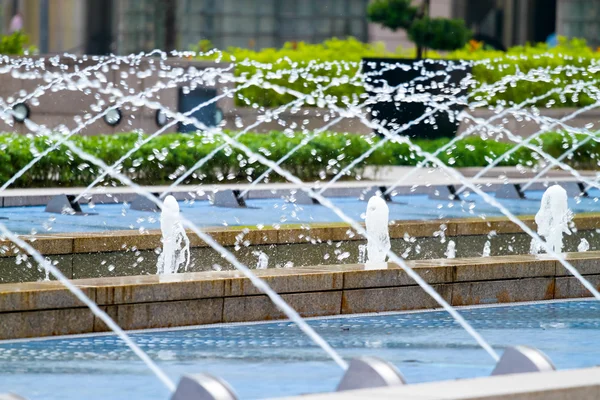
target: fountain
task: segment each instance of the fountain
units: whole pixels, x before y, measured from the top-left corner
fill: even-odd
[[[484,245],[483,251],[482,253],[482,257],[489,257],[491,252],[491,242],[488,240],[487,240]]]
[[[577,248],[577,251],[580,252],[585,252],[589,250],[590,246],[589,242],[584,238],[582,238]]]
[[[160,226],[161,226],[163,249],[158,259],[157,268],[157,274],[161,275],[166,274],[174,274],[178,272],[183,265],[185,271],[187,271],[190,261],[190,243],[184,228],[181,222],[179,205],[177,201],[173,196],[170,195],[165,198],[163,207],[160,218]]]
[[[258,258],[257,262],[256,269],[266,269],[268,268],[269,258],[267,254],[261,251],[256,251],[252,253]]]
[[[454,195],[452,199],[435,200],[420,198],[403,209],[422,216],[423,210],[436,208],[445,214],[439,218],[452,218],[451,213],[458,209],[486,221],[487,214],[494,212],[504,216],[518,227],[520,232],[532,238],[532,248],[534,252],[545,251],[559,262],[585,286],[596,298],[600,298],[600,293],[577,270],[563,254],[563,233],[571,235],[573,215],[568,207],[567,192],[558,185],[550,187],[542,196],[540,209],[535,219],[538,228],[536,233],[514,214],[513,205],[489,194],[484,183],[467,177],[453,167],[451,161],[444,163],[438,156],[452,156],[456,139],[430,153],[426,152],[409,138],[397,135],[419,123],[435,124],[435,112],[448,112],[451,118],[471,118],[476,124],[458,136],[463,137],[476,133],[486,137],[503,134],[519,146],[528,148],[538,154],[539,165],[530,165],[531,169],[535,169],[537,174],[534,180],[542,179],[549,166],[557,166],[569,172],[591,188],[598,188],[598,183],[584,176],[564,162],[567,156],[562,155],[555,157],[546,154],[532,142],[537,133],[522,141],[505,127],[504,116],[525,117],[540,123],[540,132],[554,126],[560,126],[572,132],[589,135],[580,144],[590,140],[594,137],[588,128],[573,128],[565,125],[571,116],[563,117],[559,120],[550,120],[524,108],[556,93],[552,91],[519,104],[514,104],[509,107],[498,106],[495,115],[485,120],[468,114],[470,107],[480,107],[491,106],[490,100],[492,95],[504,91],[507,85],[517,85],[521,81],[546,81],[553,71],[538,71],[532,74],[518,74],[504,78],[500,81],[483,85],[470,93],[456,95],[465,91],[443,90],[439,96],[428,96],[422,92],[422,83],[418,78],[400,88],[385,87],[375,97],[337,98],[325,95],[324,91],[343,83],[364,84],[366,76],[359,71],[354,75],[328,81],[324,83],[307,72],[318,67],[319,63],[313,63],[300,73],[317,86],[311,94],[302,93],[269,81],[269,74],[262,73],[261,64],[253,65],[261,72],[253,76],[236,75],[232,67],[208,69],[203,72],[190,68],[186,73],[178,67],[168,68],[163,65],[149,73],[167,77],[167,82],[141,90],[124,90],[116,89],[101,78],[89,79],[90,71],[102,71],[106,63],[117,61],[110,58],[76,75],[82,79],[75,80],[66,73],[48,74],[56,82],[67,82],[64,87],[88,93],[110,94],[113,98],[107,108],[105,103],[91,109],[96,115],[88,114],[74,127],[55,131],[26,117],[23,122],[23,129],[46,140],[50,145],[44,150],[35,152],[33,159],[24,167],[4,183],[0,191],[4,191],[20,177],[25,175],[35,165],[55,150],[62,148],[87,163],[77,168],[93,168],[93,181],[74,198],[74,203],[95,194],[94,187],[104,182],[105,186],[98,190],[109,190],[113,181],[104,181],[109,178],[124,185],[151,205],[150,209],[161,209],[160,224],[162,247],[156,266],[158,275],[170,275],[189,271],[191,259],[190,241],[185,229],[197,236],[204,245],[200,250],[200,262],[204,262],[203,256],[207,258],[215,256],[223,258],[240,272],[218,271],[212,273],[227,282],[217,281],[212,285],[222,291],[216,290],[215,306],[197,314],[209,314],[218,310],[222,313],[238,309],[248,310],[243,313],[251,316],[255,309],[267,308],[266,303],[251,303],[270,299],[275,305],[275,310],[283,313],[267,315],[269,319],[283,314],[292,321],[342,369],[344,374],[338,386],[338,391],[386,386],[404,386],[408,380],[392,365],[374,357],[357,357],[348,362],[328,342],[336,343],[337,337],[321,336],[316,330],[328,332],[324,327],[307,322],[290,304],[303,304],[304,299],[323,293],[337,295],[340,290],[344,291],[343,296],[352,296],[355,288],[338,287],[335,279],[331,278],[332,287],[318,288],[309,287],[307,292],[292,292],[306,282],[298,277],[296,283],[285,281],[286,277],[294,275],[297,268],[293,266],[296,260],[285,259],[286,264],[293,267],[274,275],[269,275],[268,265],[271,258],[265,252],[270,241],[277,240],[273,264],[280,263],[282,245],[296,241],[315,246],[321,244],[319,238],[315,238],[310,227],[300,222],[302,233],[291,235],[277,223],[273,223],[274,230],[262,232],[264,210],[259,207],[238,207],[234,209],[223,209],[205,208],[200,218],[186,210],[185,215],[180,212],[179,204],[173,195],[180,185],[192,177],[201,183],[203,178],[201,172],[194,176],[200,168],[213,160],[220,151],[228,156],[235,150],[240,156],[236,159],[250,178],[252,169],[260,164],[263,171],[246,185],[234,188],[231,184],[223,190],[236,194],[237,200],[250,203],[265,196],[266,189],[260,192],[259,182],[270,180],[270,174],[276,174],[290,184],[269,190],[277,195],[268,199],[274,203],[283,190],[299,190],[310,200],[293,206],[308,205],[309,211],[297,206],[290,212],[287,204],[275,206],[295,217],[302,213],[319,213],[315,209],[323,209],[344,223],[345,236],[338,236],[336,246],[346,240],[352,240],[354,236],[366,239],[367,244],[358,250],[358,261],[365,264],[364,269],[352,273],[360,274],[367,270],[387,268],[386,260],[397,264],[406,276],[418,284],[434,301],[427,306],[439,305],[488,353],[495,364],[494,375],[511,373],[552,371],[555,366],[541,353],[532,348],[507,346],[502,358],[457,309],[451,306],[452,302],[431,283],[434,278],[413,269],[414,265],[398,255],[393,240],[390,236],[390,208],[387,203],[393,204],[392,211],[404,203],[394,201],[395,191],[403,180],[427,167],[434,167],[452,181],[450,192]],[[115,162],[108,164],[103,160],[86,152],[77,142],[69,139],[112,111],[120,113],[129,111],[134,115],[141,110],[159,111],[169,122],[147,137],[141,137]],[[357,222],[357,216],[348,205],[347,198],[341,200],[330,193],[335,189],[356,193],[357,187],[342,187],[343,180],[351,170],[388,143],[404,144],[411,150],[414,157],[421,157],[415,168],[383,185],[377,185],[381,190],[381,196],[373,196],[368,201],[364,227]],[[285,167],[285,163],[296,153],[305,149],[318,134],[327,131],[346,118],[352,118],[358,123],[383,135],[381,140],[372,143],[372,137],[367,135],[368,146],[361,154],[353,155],[352,161],[343,166],[338,163],[347,156],[342,149],[332,157],[323,176],[330,179],[323,178],[314,184],[308,184]],[[197,127],[198,132],[193,134],[200,136],[207,142],[218,138],[221,142],[187,167],[180,165],[168,178],[173,181],[169,186],[152,191],[135,183],[136,169],[145,160],[156,161],[161,169],[172,147],[153,148],[152,154],[138,158],[127,164],[142,146],[149,145],[162,133],[178,124]],[[291,96],[293,100],[273,110],[266,110],[256,106],[264,116],[257,117],[256,121],[242,129],[243,123],[235,126],[241,129],[231,135],[225,132],[223,124],[209,125],[199,120],[196,111],[206,108],[218,101],[236,96],[243,100],[243,89],[258,86]],[[116,332],[151,369],[170,391],[174,391],[175,385],[152,361],[119,327],[101,308],[84,295],[77,285],[72,284],[35,249],[4,226],[0,226],[4,236],[34,258],[36,262],[57,277],[109,327]],[[274,120],[285,127],[285,133],[291,135],[296,129],[305,136],[274,159],[267,148],[253,149],[241,137],[253,129]],[[231,86],[212,99],[201,103],[190,111],[180,112],[164,105],[154,93],[167,88],[176,89],[183,85],[185,93],[200,84],[209,86],[216,81]],[[368,118],[368,108],[376,101],[414,101],[422,102],[429,107],[428,111],[409,123],[399,126]],[[206,398],[236,398],[235,392],[222,380],[207,375],[190,374],[186,371],[172,399],[186,399],[192,396],[209,396]],[[246,225],[239,220],[249,216],[260,219],[256,229],[241,228],[237,231],[213,231],[209,233],[199,227],[209,214],[226,215],[231,212],[235,213],[233,219],[241,226]],[[289,111],[292,115],[300,112],[302,105],[317,105],[318,117],[324,119],[319,127],[310,129],[296,123],[286,123],[283,113]],[[437,224],[444,224],[443,235],[447,243],[444,254],[447,259],[457,259],[450,264],[459,263],[461,239],[455,224],[444,221]],[[177,193],[188,192],[186,198],[191,210],[206,197],[202,185],[197,188],[188,187]],[[128,306],[133,310],[133,304],[102,304],[117,316],[117,321],[128,322]],[[153,315],[153,311],[142,313],[131,311],[132,320],[151,324],[169,316]],[[189,301],[192,307],[198,307],[208,301],[206,293],[197,294],[198,288],[210,287],[199,285],[191,290],[196,297],[177,300]],[[573,85],[567,91],[585,93],[594,99],[595,94],[593,85]],[[411,244],[404,254],[409,254],[414,247],[414,254],[419,254],[421,246],[408,235],[404,237],[404,242]],[[303,276],[309,283],[312,276],[324,272],[314,265],[297,276]],[[494,236],[490,232],[483,248],[482,257],[490,258],[491,241]],[[11,108],[18,102],[2,102],[4,113],[16,118]],[[131,70],[138,68],[139,57],[131,59],[118,59],[119,62],[128,63]],[[582,237],[577,248],[579,252],[589,251],[590,243]],[[510,150],[504,154],[495,154],[495,159],[488,160],[490,165],[505,160]],[[158,284],[178,282],[178,275],[166,278],[158,277]],[[135,213],[140,222],[151,226],[152,216],[140,217],[142,210]],[[79,218],[103,218],[102,213],[108,210],[98,206],[97,215],[88,214]],[[144,307],[150,310],[158,300],[153,298],[145,299],[142,295]],[[136,246],[131,246],[131,251],[135,252],[136,262],[143,263],[144,257]],[[293,76],[298,75],[298,67],[292,66],[288,72],[280,72],[280,76],[290,74],[290,84]],[[351,285],[342,268],[336,271],[344,285]],[[521,187],[519,199],[525,198],[524,191],[533,187],[533,182]],[[337,254],[340,261],[349,258],[350,254],[340,249]],[[220,242],[235,235],[235,244],[224,245]],[[377,290],[381,294],[390,288],[377,287],[362,290]],[[459,83],[460,89],[465,89],[473,82],[467,81]],[[314,315],[315,310],[300,308],[305,315]],[[419,182],[409,187],[412,191],[428,182]],[[125,219],[131,211],[123,205],[122,215]],[[50,218],[78,218],[70,215],[54,215]],[[456,105],[465,109],[459,115],[453,111]],[[241,278],[247,278],[254,287],[246,287]],[[485,174],[486,168],[474,175],[479,179]],[[578,67],[565,66],[561,71],[571,71]],[[302,255],[314,252],[311,247],[305,248]],[[393,286],[393,290],[404,291],[404,286]],[[369,342],[367,347],[378,348],[379,344]],[[247,261],[241,261],[244,251],[249,255]],[[249,270],[250,263],[256,263],[256,271]],[[140,226],[140,235],[148,234],[147,230]],[[26,99],[35,99],[42,94],[32,94]],[[260,245],[262,250],[252,250],[251,245]],[[24,254],[19,254],[19,262],[27,260]],[[283,297],[273,289],[287,291]],[[314,149],[313,158],[323,157]],[[123,71],[120,75],[124,83],[127,73]],[[368,303],[370,295],[366,294],[362,302]],[[464,201],[470,196],[477,196],[476,200]],[[271,345],[262,343],[262,352]],[[341,331],[336,328],[336,335],[346,331],[344,326]],[[475,94],[488,93],[490,97],[482,97]],[[175,299],[169,298],[166,303],[176,303]],[[449,74],[452,67],[448,67],[443,73]],[[122,297],[117,301],[127,301],[127,296]],[[20,68],[16,64],[6,69]],[[343,304],[335,309],[340,313]],[[220,181],[230,179],[224,175]],[[410,290],[418,288],[412,283]],[[345,305],[349,304],[349,299],[344,299]],[[324,231],[335,229],[327,226]],[[318,203],[324,207],[312,207]],[[160,305],[168,308],[173,304]],[[182,281],[193,278],[185,276]],[[582,190],[586,195],[591,190]],[[475,253],[481,250],[478,244]],[[331,68],[330,64],[324,64],[326,68]],[[312,214],[306,220],[312,220]],[[325,300],[320,304],[329,304]],[[147,346],[150,352],[153,346]],[[98,301],[103,301],[99,294]],[[454,185],[460,186],[456,191]],[[391,286],[396,283],[385,283]],[[37,237],[43,239],[44,234]],[[485,65],[484,61],[478,63]]]
[[[454,241],[449,239],[445,255],[448,259],[451,259],[456,258],[456,245]]]
[[[380,196],[373,196],[368,200],[365,223],[367,234],[367,245],[366,249],[367,257],[366,264],[380,265],[384,264],[391,247],[388,225],[389,223],[389,209],[385,201]]]
[[[568,198],[566,190],[558,185],[553,185],[544,192],[539,210],[535,217],[535,221],[538,227],[537,231],[539,235],[544,237],[548,245],[553,251],[558,253],[562,252],[563,246],[563,234],[571,235],[569,226],[573,218],[573,214],[568,207]],[[540,248],[539,243],[534,248]]]

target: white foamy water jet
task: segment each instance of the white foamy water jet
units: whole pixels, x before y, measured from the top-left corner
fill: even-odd
[[[590,246],[589,242],[584,238],[582,238],[577,248],[578,252],[585,252],[589,250]]]
[[[181,266],[185,265],[186,272],[190,261],[190,243],[182,224],[181,221],[179,205],[176,199],[171,194],[165,198],[160,218],[163,248],[158,260],[157,267],[157,274],[174,274],[178,272]]]
[[[385,263],[387,254],[391,247],[388,225],[389,219],[389,209],[384,199],[378,196],[373,196],[368,200],[366,216],[365,222],[368,235],[367,248],[367,264]]]
[[[571,234],[568,224],[572,221],[573,215],[568,206],[568,198],[566,190],[558,185],[553,185],[546,190],[542,197],[540,208],[535,217],[535,221],[538,227],[537,231],[540,236],[544,238],[547,243],[555,253],[561,253],[563,248],[563,234]],[[532,243],[532,253],[539,253],[540,244],[536,243]]]
[[[448,259],[452,259],[456,257],[456,246],[454,241],[453,240],[449,240],[445,254],[445,255]]]
[[[359,264],[363,264],[366,263],[366,256],[367,246],[363,244],[358,246],[358,262]]]
[[[261,251],[256,251],[252,253],[259,258],[258,259],[256,269],[266,269],[268,268],[269,258],[267,254]]]
[[[484,245],[483,251],[482,253],[482,257],[489,257],[491,253],[491,243],[488,239]]]

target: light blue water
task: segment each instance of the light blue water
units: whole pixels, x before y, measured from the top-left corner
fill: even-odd
[[[81,232],[115,230],[128,230],[159,229],[158,214],[132,210],[122,204],[100,204],[91,209],[86,205],[82,206],[83,211],[93,211],[99,215],[77,216],[51,214],[45,213],[43,206],[0,208],[0,217],[7,217],[10,219],[0,221],[6,225],[8,229],[20,234],[35,232],[39,234],[50,233]],[[222,226],[290,224],[328,222],[341,222],[340,218],[327,208],[319,205],[298,205],[287,203],[282,199],[259,199],[248,201],[249,209],[230,209],[211,206],[208,201],[180,202],[181,211],[188,219],[199,226]],[[424,220],[486,216],[501,216],[498,210],[486,203],[476,195],[469,196],[469,202],[454,202],[429,199],[427,195],[406,195],[394,197],[394,202],[389,204],[390,212],[390,220]],[[532,200],[521,200],[499,199],[510,211],[517,215],[534,215],[538,210],[543,191],[528,191],[527,195]],[[354,220],[361,220],[366,208],[366,203],[352,197],[340,197],[330,199]],[[571,198],[568,202],[574,213],[595,212],[600,210],[598,199],[600,191],[595,190],[590,192],[590,197],[577,200]]]
[[[209,372],[228,381],[241,398],[263,398],[333,390],[341,377],[341,370],[316,347],[291,323],[270,323],[133,334],[133,338],[174,380],[189,372]],[[84,337],[7,343],[0,341],[0,392],[12,391],[33,400],[104,400],[108,399],[147,400],[164,400],[169,398],[167,391],[129,350],[114,336],[88,336]],[[396,364],[409,383],[483,376],[489,375],[494,365],[492,359],[444,312],[421,312],[389,315],[311,320],[311,325],[347,359],[362,355],[378,356]],[[500,353],[505,346],[523,344],[537,347],[546,353],[560,369],[595,366],[600,362],[600,304],[594,300],[460,310],[466,318]]]

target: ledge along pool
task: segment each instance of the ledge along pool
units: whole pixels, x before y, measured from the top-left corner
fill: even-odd
[[[288,322],[210,326],[134,333],[132,337],[172,378],[177,379],[184,373],[208,372],[229,382],[240,397],[247,399],[285,396],[334,390],[341,377],[341,370],[295,326]],[[169,396],[166,390],[120,340],[112,335],[87,335],[60,338],[0,342],[0,392],[13,392],[32,400],[79,400],[84,388],[87,400],[116,399],[125,394],[128,399],[163,400]],[[409,383],[488,376],[494,366],[493,361],[444,311],[428,311],[313,319],[309,322],[345,358],[370,355],[380,357],[396,365]],[[594,301],[577,300],[500,306],[461,308],[460,313],[499,351],[510,345],[527,345],[535,347],[548,354],[559,370],[594,366],[600,358],[600,304]]]

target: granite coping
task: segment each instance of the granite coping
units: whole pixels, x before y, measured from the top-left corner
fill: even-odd
[[[71,281],[99,305],[109,305],[225,297],[238,297],[263,295],[240,271],[208,271],[165,275],[152,275],[79,279]],[[354,264],[313,266],[291,268],[252,270],[254,274],[265,282],[277,293],[301,293],[414,286],[418,284],[399,266],[391,262],[376,265]],[[559,263],[547,256],[516,255],[500,257],[406,261],[408,265],[428,284],[435,285],[516,280],[528,278],[540,278],[571,277]],[[0,284],[0,313],[27,310],[84,306],[63,285],[56,281],[33,282]],[[578,262],[587,263],[580,272],[584,275],[600,275],[600,252],[570,253],[565,256],[578,268]]]
[[[80,289],[124,329],[164,328],[224,322],[240,322],[284,319],[285,315],[239,271],[208,271],[163,276],[151,275],[71,280]],[[301,315],[306,317],[440,308],[438,304],[399,266],[391,262],[373,265],[355,264],[252,270]],[[572,276],[563,275],[562,266],[547,256],[524,255],[482,258],[408,261],[408,265],[451,305],[456,306],[588,297],[590,293]],[[107,331],[107,327],[71,293],[57,281],[0,284],[0,340],[9,339]],[[600,287],[600,251],[583,254],[566,254],[569,259],[595,287]]]
[[[569,399],[592,400],[600,398],[600,367],[591,368],[529,373],[525,373],[425,383],[339,392],[306,395],[295,397],[286,397],[287,400],[299,400],[388,399],[423,400],[481,400],[485,399],[496,400],[564,400]]]
[[[363,240],[362,236],[358,234],[345,223],[317,223],[308,225],[285,225],[277,229],[270,227],[259,229],[255,227],[209,227],[202,230],[223,246],[233,246],[244,243],[254,245],[323,243],[329,241],[344,241]],[[24,236],[43,255],[81,253],[94,253],[145,250],[153,250],[161,247],[161,230],[150,230],[144,233],[136,231],[116,231],[73,233],[64,233],[40,236]],[[476,218],[427,221],[396,221],[390,223],[389,230],[391,239],[401,239],[407,236],[418,238],[432,237],[443,230],[447,237],[486,235],[493,231],[497,234],[522,233],[521,228],[503,216],[483,219]],[[600,213],[595,213],[575,215],[575,222],[579,230],[595,230],[600,224]],[[191,231],[188,231],[191,247],[209,247],[206,243]],[[12,247],[8,241],[0,244],[0,257],[13,256],[14,252],[9,251]],[[519,217],[528,226],[535,229],[534,216]],[[3,254],[1,248],[6,248]]]

